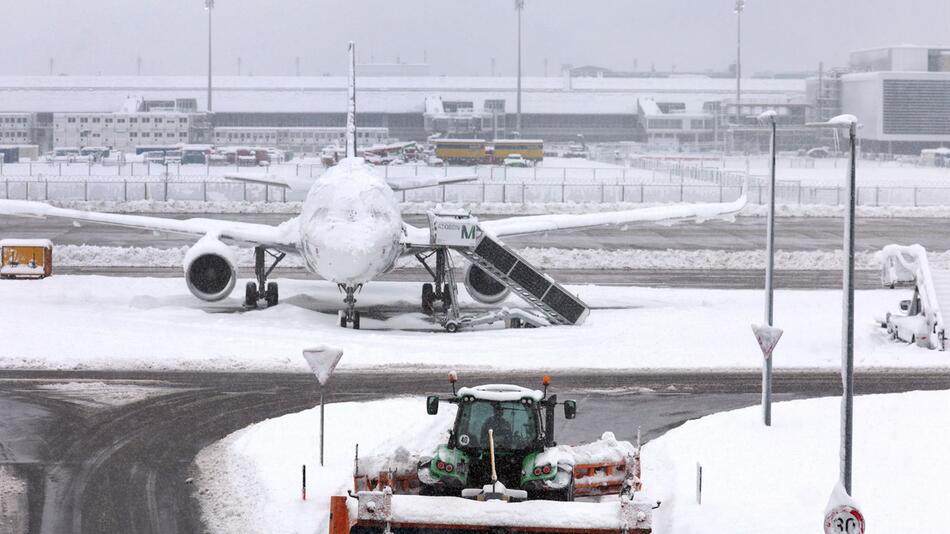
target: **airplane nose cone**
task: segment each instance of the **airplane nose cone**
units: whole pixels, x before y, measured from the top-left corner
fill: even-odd
[[[388,226],[369,224],[365,221],[349,222],[329,222],[311,229],[305,241],[306,245],[305,255],[308,262],[322,277],[337,283],[355,284],[368,282],[387,270],[392,263],[398,239]]]

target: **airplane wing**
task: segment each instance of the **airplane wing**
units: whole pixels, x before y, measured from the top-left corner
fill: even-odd
[[[441,185],[469,182],[477,180],[479,176],[473,175],[466,176],[422,176],[399,178],[387,177],[387,183],[393,191],[399,191],[422,188],[433,187]]]
[[[274,247],[286,251],[295,251],[299,238],[299,226],[296,217],[277,226],[201,218],[194,218],[182,220],[147,216],[105,213],[59,208],[41,202],[12,200],[0,200],[0,214],[5,215],[42,218],[53,217],[88,222],[191,235],[213,235],[238,241]]]
[[[744,189],[742,194],[736,201],[723,203],[700,203],[676,204],[620,211],[580,214],[561,214],[513,217],[489,221],[480,221],[480,227],[485,231],[498,237],[536,233],[556,230],[573,229],[606,225],[615,225],[641,221],[666,222],[685,220],[694,220],[700,222],[711,219],[732,217],[747,204],[747,196]]]
[[[262,184],[277,187],[287,188],[296,191],[305,191],[309,189],[316,178],[290,176],[241,174],[225,174],[226,179],[256,184]],[[472,175],[468,176],[418,176],[401,178],[387,177],[387,183],[393,191],[399,191],[437,186],[442,185],[466,182],[477,180],[479,176]]]

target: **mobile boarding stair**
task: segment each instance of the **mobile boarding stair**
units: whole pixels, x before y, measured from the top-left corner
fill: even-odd
[[[428,247],[444,254],[445,278],[449,283],[449,305],[441,321],[446,330],[453,332],[461,329],[503,320],[511,326],[528,325],[536,327],[555,325],[580,325],[585,321],[591,310],[586,304],[550,277],[533,266],[513,250],[483,231],[478,224],[477,219],[466,212],[436,212],[428,211],[430,241]],[[454,250],[473,264],[486,272],[534,308],[529,310],[503,308],[478,315],[462,315],[457,305],[456,285],[449,250]]]
[[[928,336],[927,345],[931,348],[946,350],[947,329],[944,315],[950,316],[950,270],[935,270],[930,267],[926,249],[919,244],[909,246],[889,245],[884,247],[880,254],[882,269],[882,285],[889,288],[902,287],[915,287],[913,300],[903,302],[901,307],[906,316],[889,316],[881,323],[892,332],[897,332],[897,322],[907,317],[919,316],[924,322],[926,329],[920,328]]]

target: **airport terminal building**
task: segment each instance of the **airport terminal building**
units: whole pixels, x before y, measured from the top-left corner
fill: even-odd
[[[950,143],[950,48],[902,46],[854,51],[848,67],[829,70],[811,78],[744,78],[737,110],[734,78],[699,75],[611,75],[602,69],[584,77],[565,69],[563,76],[523,78],[521,132],[516,131],[516,78],[413,75],[366,75],[359,77],[357,105],[363,141],[370,144],[392,139],[421,141],[434,136],[464,138],[537,138],[549,141],[569,141],[582,134],[587,141],[637,141],[658,149],[685,150],[719,149],[755,152],[767,149],[768,137],[756,118],[760,112],[773,108],[784,131],[787,150],[822,145],[821,133],[804,126],[806,122],[824,120],[840,113],[854,113],[864,125],[860,134],[865,151],[912,153]],[[207,78],[198,76],[57,76],[53,77],[0,77],[0,142],[39,145],[42,150],[66,146],[107,146],[126,151],[138,146],[178,142],[226,145],[267,145],[310,154],[340,139],[345,118],[346,77],[214,77],[213,110],[207,110]]]
[[[516,132],[516,78],[490,77],[381,76],[358,79],[358,123],[377,139],[381,131],[400,140],[423,140],[431,136],[498,138],[520,136],[551,141],[576,139],[579,134],[589,141],[632,141],[653,142],[674,148],[694,146],[698,149],[721,141],[723,102],[734,95],[735,80],[697,76],[653,78],[565,77],[531,77],[523,79],[522,132]],[[307,151],[335,137],[325,130],[344,126],[347,81],[344,77],[218,77],[214,79],[213,110],[208,114],[205,77],[89,76],[61,76],[57,77],[0,77],[0,117],[28,117],[30,141],[47,150],[55,146],[101,145],[124,149],[136,144],[185,140],[194,143],[245,144],[283,139],[296,141],[286,148]],[[743,79],[743,94],[749,96],[749,113],[772,102],[785,104],[803,99],[805,84],[801,79]]]

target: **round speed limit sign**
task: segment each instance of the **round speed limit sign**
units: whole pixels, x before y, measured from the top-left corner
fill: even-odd
[[[844,505],[833,509],[826,515],[824,523],[824,530],[825,534],[865,534],[865,522],[862,514],[856,509],[850,506]]]

